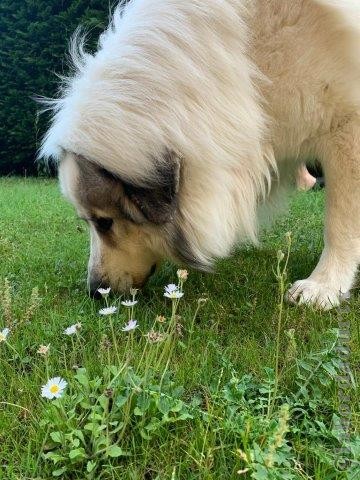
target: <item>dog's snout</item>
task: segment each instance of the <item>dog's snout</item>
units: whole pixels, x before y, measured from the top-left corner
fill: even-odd
[[[89,282],[89,296],[94,299],[98,300],[102,298],[102,296],[99,292],[98,289],[101,288],[107,288],[107,284],[106,286],[101,280],[97,279],[91,279]]]
[[[151,276],[155,273],[158,265],[154,263],[145,275],[132,275],[127,272],[123,272],[117,277],[105,281],[93,274],[94,275],[89,274],[88,281],[88,291],[90,297],[97,300],[102,298],[102,296],[97,289],[103,288],[104,289],[111,287],[112,291],[116,293],[120,293],[129,292],[131,287],[138,288],[142,288]]]

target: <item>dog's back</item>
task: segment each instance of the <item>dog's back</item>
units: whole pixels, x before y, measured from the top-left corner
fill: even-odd
[[[314,156],[311,150],[311,138],[325,134],[360,106],[360,2],[356,5],[354,1],[316,0],[294,0],[290,3],[279,0],[259,0],[251,3],[251,30],[252,36],[251,57],[260,70],[270,82],[263,82],[260,87],[265,100],[264,107],[271,120],[271,136],[275,155],[278,161]]]

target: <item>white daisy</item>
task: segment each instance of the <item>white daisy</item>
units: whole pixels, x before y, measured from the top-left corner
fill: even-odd
[[[10,332],[10,329],[8,328],[4,328],[0,333],[0,343],[6,341],[7,337]]]
[[[41,396],[48,399],[59,398],[62,396],[65,389],[67,385],[66,381],[60,377],[56,377],[49,379],[47,383],[41,387]]]
[[[109,286],[108,288],[104,289],[106,288],[98,288],[97,290],[102,296],[103,297],[107,297],[109,294],[111,290],[111,289]]]
[[[171,299],[178,299],[180,298],[185,294],[179,290],[178,286],[177,286],[174,284],[170,284],[166,286],[165,287],[165,291],[164,296]]]
[[[77,333],[78,329],[82,328],[80,323],[76,323],[66,328],[63,333],[69,336],[74,334]]]
[[[163,288],[165,288],[165,292],[170,294],[170,293],[174,292],[178,290],[178,286],[174,284],[168,284],[168,285]]]
[[[99,310],[99,314],[102,315],[111,315],[117,312],[117,307],[113,306],[109,306],[111,307],[106,307]]]
[[[138,325],[137,320],[131,319],[122,329],[122,331],[126,332],[134,330]]]
[[[121,304],[126,307],[131,307],[135,306],[138,302],[139,301],[133,300],[124,300],[126,301],[121,301]]]

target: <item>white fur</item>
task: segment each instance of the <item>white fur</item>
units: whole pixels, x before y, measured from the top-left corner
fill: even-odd
[[[153,179],[165,148],[178,152],[184,158],[178,215],[193,251],[203,263],[210,263],[213,258],[227,255],[239,240],[249,239],[256,242],[259,206],[271,190],[273,194],[290,184],[299,162],[318,157],[327,171],[326,157],[329,152],[324,142],[341,129],[345,119],[359,115],[360,95],[359,24],[360,10],[358,1],[312,0],[210,0],[134,0],[124,9],[118,7],[110,26],[101,37],[98,52],[93,56],[83,53],[80,41],[73,43],[72,54],[77,71],[64,88],[63,96],[54,103],[55,117],[42,145],[41,156],[61,159],[64,151],[80,154],[130,182],[145,184]],[[351,286],[358,254],[352,259],[344,285]],[[335,284],[330,287],[338,299],[340,284]],[[326,273],[332,266],[326,261],[327,268],[322,281],[331,283]]]
[[[179,2],[175,0],[141,0],[129,5],[121,18],[121,9],[115,12],[113,23],[101,38],[99,51],[94,57],[81,55],[76,61],[78,72],[71,82],[64,97],[59,101],[53,123],[43,144],[41,155],[59,157],[63,148],[89,158],[130,181],[144,181],[153,174],[153,158],[160,158],[164,146],[179,151],[186,159],[186,179],[182,196],[191,198],[191,211],[182,203],[182,213],[197,232],[193,245],[203,262],[208,262],[211,257],[227,255],[237,238],[237,234],[256,239],[256,205],[270,180],[270,167],[274,168],[273,157],[265,155],[263,145],[266,128],[265,119],[254,84],[260,74],[246,55],[247,29],[242,17],[243,2],[214,0],[210,7],[202,0]],[[225,44],[231,44],[233,49],[223,49]]]

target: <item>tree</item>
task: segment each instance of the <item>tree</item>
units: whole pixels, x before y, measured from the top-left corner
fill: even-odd
[[[35,160],[37,149],[48,119],[45,115],[37,116],[39,107],[32,98],[35,95],[54,97],[57,91],[58,79],[54,73],[67,74],[66,56],[69,39],[78,25],[83,25],[89,32],[90,48],[94,48],[99,34],[107,25],[110,7],[101,0],[1,0],[0,9],[0,174],[35,174],[39,170]]]

